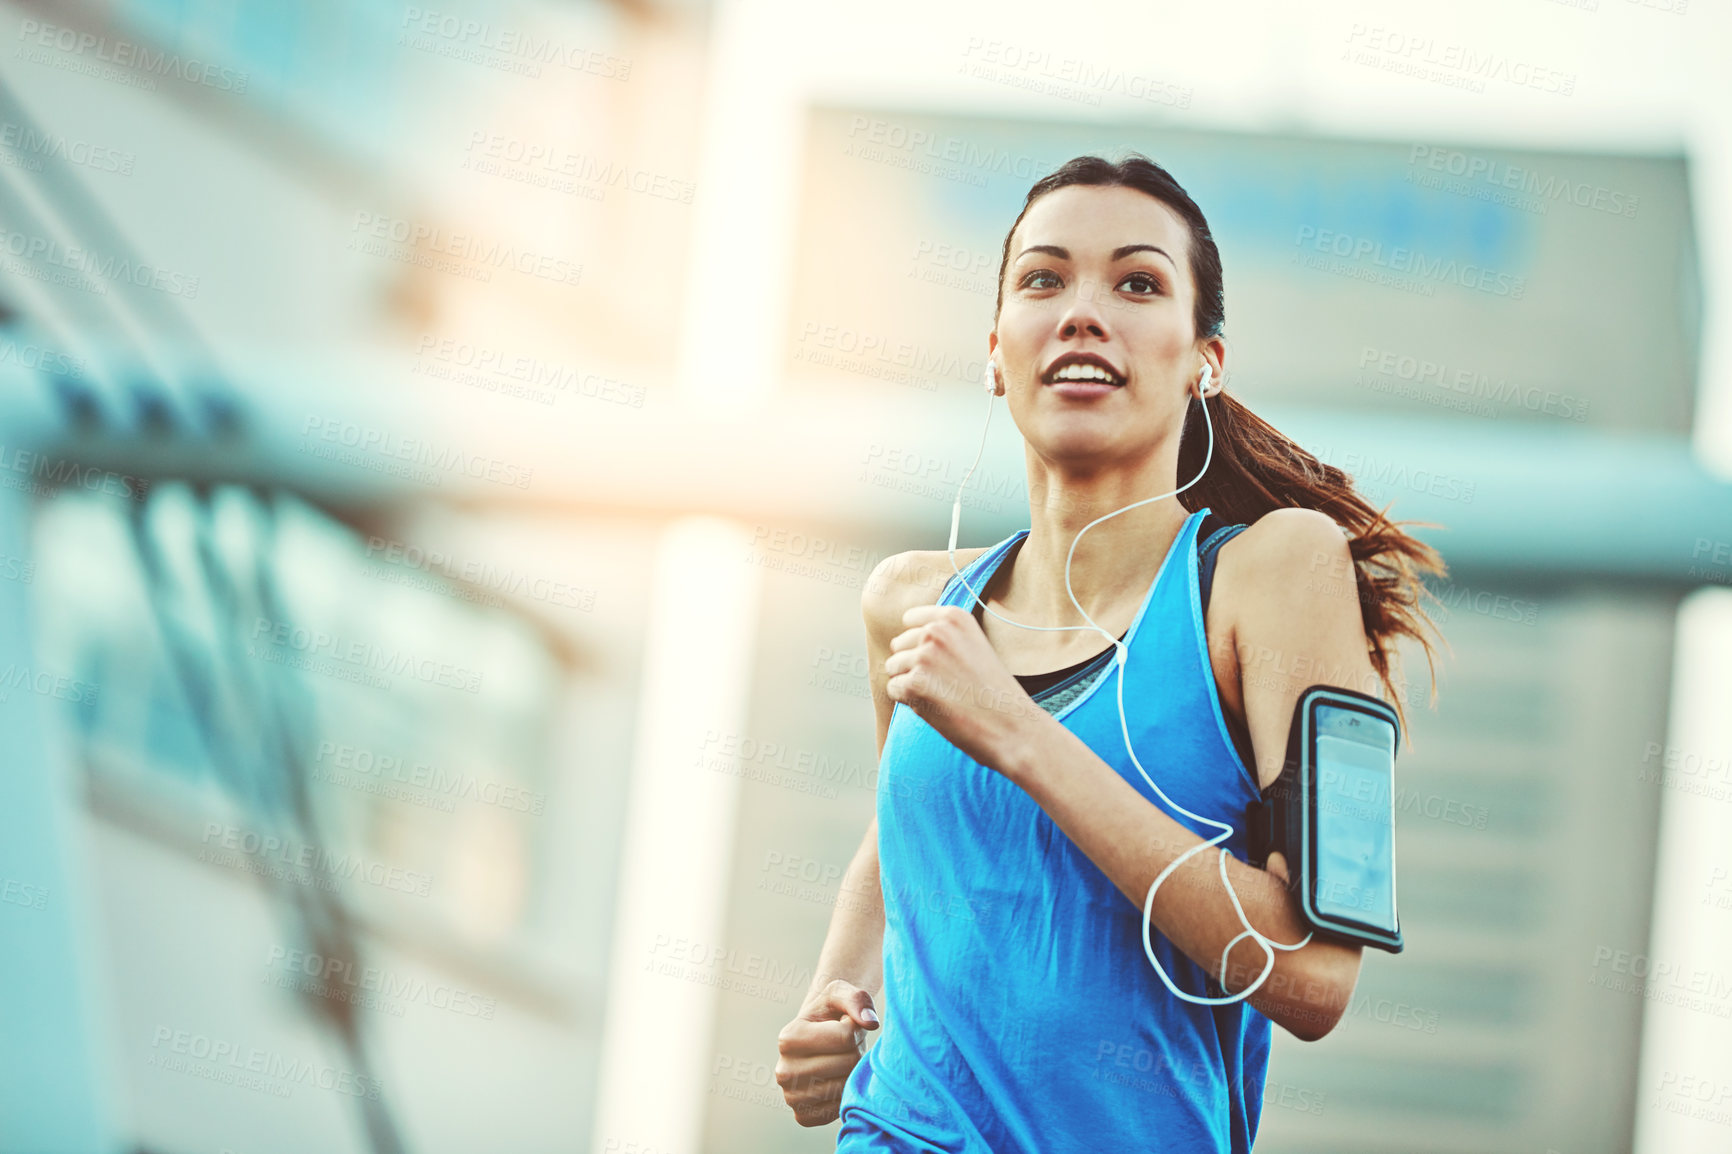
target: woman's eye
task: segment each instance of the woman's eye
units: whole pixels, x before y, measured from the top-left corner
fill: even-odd
[[[1159,282],[1153,277],[1148,274],[1139,272],[1128,275],[1121,283],[1120,287],[1133,286],[1135,291],[1140,295],[1148,293],[1158,293],[1160,289]]]
[[[1057,276],[1049,270],[1035,270],[1024,277],[1021,283],[1022,287],[1037,289],[1042,288],[1057,287],[1059,282]]]

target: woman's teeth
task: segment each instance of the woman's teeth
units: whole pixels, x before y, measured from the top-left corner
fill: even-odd
[[[1052,376],[1055,381],[1095,381],[1111,384],[1118,383],[1116,378],[1105,370],[1093,365],[1070,365],[1060,370]]]

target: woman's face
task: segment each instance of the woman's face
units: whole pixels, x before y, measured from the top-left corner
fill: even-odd
[[[1155,198],[1128,187],[1072,185],[1044,195],[1029,208],[1011,240],[1002,307],[989,341],[1014,419],[1030,445],[1052,459],[1082,459],[1143,452],[1165,432],[1176,439],[1188,401],[1206,358],[1213,363],[1215,383],[1221,379],[1220,340],[1196,341],[1193,327],[1194,285],[1189,271],[1189,232],[1181,217]],[[1091,372],[1077,362],[1103,370],[1109,381],[1062,379]]]

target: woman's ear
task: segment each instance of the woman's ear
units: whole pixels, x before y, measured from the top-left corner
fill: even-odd
[[[993,357],[998,341],[995,328],[988,333],[988,354],[985,365],[985,387],[990,396],[1006,396],[1006,387],[1003,381],[1002,371]]]
[[[1189,390],[1192,396],[1201,399],[1219,395],[1225,386],[1225,363],[1226,347],[1224,338],[1218,336],[1197,343],[1199,363],[1195,372],[1197,379],[1196,387]]]
[[[1225,386],[1227,379],[1227,367],[1229,347],[1226,338],[1220,334],[1200,342],[1199,353],[1211,362],[1212,369],[1211,396],[1219,393]]]

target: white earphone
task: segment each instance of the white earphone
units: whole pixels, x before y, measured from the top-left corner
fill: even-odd
[[[1068,596],[1089,625],[1055,627],[1035,626],[1009,620],[986,606],[979,594],[963,577],[954,557],[959,530],[963,491],[982,454],[998,384],[996,364],[988,357],[985,373],[985,385],[989,400],[987,421],[975,460],[963,478],[953,510],[948,551],[954,572],[984,611],[1009,624],[1028,629],[1059,631],[1092,628],[1107,638],[1115,648],[1118,677],[1118,706],[1126,748],[1141,775],[1168,808],[1193,820],[1218,828],[1220,833],[1178,856],[1155,877],[1147,893],[1143,911],[1143,942],[1146,956],[1169,991],[1183,1000],[1202,1005],[1220,1005],[1241,1002],[1257,990],[1273,971],[1276,949],[1293,951],[1307,945],[1313,934],[1292,945],[1275,942],[1252,927],[1228,878],[1226,863],[1229,851],[1221,844],[1233,834],[1233,826],[1192,812],[1172,801],[1152,779],[1137,758],[1130,739],[1124,707],[1124,667],[1128,658],[1128,645],[1097,625],[1076,599],[1070,583],[1070,567],[1076,545],[1089,528],[1131,508],[1175,496],[1203,478],[1212,459],[1213,431],[1207,403],[1202,404],[1209,436],[1203,466],[1195,478],[1167,494],[1140,500],[1094,520],[1079,531],[1067,554],[1065,579]],[[1153,900],[1160,885],[1190,857],[1211,847],[1220,847],[1219,863],[1221,879],[1244,928],[1222,951],[1220,982],[1224,985],[1229,956],[1235,945],[1250,936],[1266,953],[1266,963],[1256,980],[1239,993],[1218,998],[1193,995],[1178,989],[1155,956],[1150,939]],[[1205,360],[1199,384],[1199,397],[1211,395],[1212,366]]]

